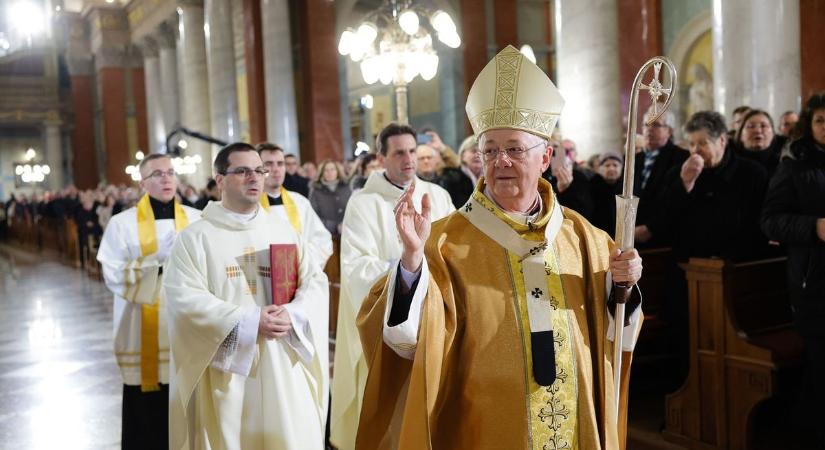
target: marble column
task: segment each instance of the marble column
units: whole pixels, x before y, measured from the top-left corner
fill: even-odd
[[[290,20],[288,0],[261,0],[261,7],[263,35],[263,51],[265,80],[267,131],[268,140],[282,146],[289,153],[294,153],[300,157],[300,145],[298,139],[298,129],[293,70],[293,63],[290,30]]]
[[[158,153],[164,150],[166,131],[163,113],[163,105],[162,82],[158,48],[156,44],[153,40],[147,38],[142,41],[140,45],[143,58],[143,62],[145,85],[145,92],[147,115],[147,126],[149,147],[145,150],[148,153]]]
[[[555,13],[554,26],[557,55],[557,84],[566,102],[559,123],[562,137],[576,141],[579,159],[585,159],[594,154],[606,151],[621,151],[623,131],[621,127],[619,80],[617,0],[586,0],[574,2],[555,0]]]
[[[713,0],[713,31],[714,95],[715,110],[728,116],[736,107],[743,105],[766,110],[776,119],[786,110],[798,110],[800,105],[800,29],[799,0]]]
[[[162,24],[153,37],[158,45],[159,56],[160,90],[160,104],[164,131],[166,135],[180,124],[180,104],[178,82],[177,57],[175,32],[169,24]],[[165,146],[165,139],[163,145]]]
[[[47,121],[45,124],[45,149],[44,162],[50,167],[50,173],[46,178],[46,185],[53,190],[64,188],[64,178],[63,149],[61,136],[60,121]]]
[[[800,21],[801,73],[802,100],[803,104],[814,94],[822,91],[825,87],[825,66],[822,62],[821,52],[825,42],[825,35],[821,32],[825,26],[825,3],[820,0],[800,0]]]
[[[198,1],[179,2],[178,12],[179,16],[179,29],[181,54],[179,56],[183,88],[182,121],[183,126],[193,131],[208,134],[211,129],[209,92],[209,82],[207,70],[206,53],[204,29],[204,10],[203,3]],[[202,162],[196,173],[189,178],[199,187],[205,186],[207,179],[211,176],[212,148],[211,144],[195,139],[188,139],[188,147],[185,153],[190,156],[201,155]]]
[[[209,82],[209,91],[211,122],[211,135],[226,141],[231,142],[239,140],[239,121],[234,49],[233,22],[232,8],[229,1],[221,0],[205,0],[205,21],[206,51]]]

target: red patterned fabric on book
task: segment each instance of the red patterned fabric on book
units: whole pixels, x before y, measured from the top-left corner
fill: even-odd
[[[281,305],[288,303],[292,300],[297,289],[298,273],[298,250],[296,244],[270,244],[270,251],[271,283],[272,300],[272,304]]]

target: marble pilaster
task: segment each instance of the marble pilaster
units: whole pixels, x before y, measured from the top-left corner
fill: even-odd
[[[222,0],[205,0],[205,21],[206,51],[209,82],[209,90],[211,121],[211,135],[226,141],[231,142],[239,140],[239,121],[234,48],[233,21],[232,8],[229,2]]]
[[[45,124],[45,163],[49,165],[50,173],[46,178],[46,185],[53,190],[62,189],[64,186],[64,179],[63,150],[61,134],[61,123],[54,121],[47,121]]]
[[[776,119],[786,110],[798,110],[800,105],[800,13],[799,0],[713,0],[713,31],[714,95],[715,110],[728,116],[737,106],[745,105],[766,110]]]
[[[557,52],[557,84],[566,102],[559,123],[562,137],[576,141],[580,159],[587,159],[590,155],[607,151],[621,151],[622,123],[620,111],[618,44],[617,0],[586,0],[574,2],[555,0],[555,18],[554,27]]]
[[[155,40],[158,45],[159,59],[158,57],[160,78],[160,101],[163,125],[166,134],[172,131],[180,122],[180,104],[178,84],[177,55],[175,37],[175,32],[169,24],[163,24],[154,36]]]
[[[267,135],[269,141],[279,144],[289,153],[294,153],[300,157],[297,116],[293,72],[293,63],[290,30],[289,2],[285,0],[261,0],[261,7],[263,35],[263,52],[265,79]]]
[[[163,114],[163,107],[162,82],[158,48],[155,42],[149,39],[144,39],[140,45],[143,58],[145,85],[145,91],[147,115],[147,126],[149,146],[146,150],[149,153],[157,153],[165,151],[165,141],[166,131]]]
[[[179,3],[179,47],[182,51],[179,56],[181,70],[180,75],[183,86],[182,119],[183,126],[193,131],[209,134],[211,127],[209,92],[209,82],[207,68],[204,28],[204,8],[202,2],[188,1]],[[195,139],[188,139],[189,145],[185,152],[191,156],[198,154],[202,159],[201,167],[190,179],[199,187],[205,186],[207,180],[211,175],[212,150],[211,144]]]

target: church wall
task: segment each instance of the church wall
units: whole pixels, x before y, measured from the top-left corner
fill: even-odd
[[[698,15],[711,9],[711,0],[661,0],[662,32],[662,48],[666,50],[672,48],[681,30]]]

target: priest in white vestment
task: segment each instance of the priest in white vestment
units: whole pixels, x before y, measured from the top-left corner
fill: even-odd
[[[112,217],[105,230],[98,250],[97,259],[101,264],[106,285],[114,293],[113,314],[114,352],[124,382],[121,439],[123,449],[165,448],[168,437],[168,417],[169,349],[166,312],[163,306],[162,269],[179,231],[200,218],[200,211],[180,204],[175,200],[177,180],[171,160],[167,155],[151,154],[141,161],[138,169],[141,175],[140,185],[145,193],[137,205]]]
[[[265,168],[270,171],[264,182],[264,192],[261,197],[261,205],[270,212],[274,212],[283,219],[289,222],[295,231],[301,236],[307,247],[313,254],[312,260],[320,265],[322,271],[333,252],[332,237],[317,214],[313,209],[308,199],[299,193],[287,190],[283,187],[286,171],[284,150],[279,146],[269,143],[261,143],[256,146]]]
[[[401,197],[395,219],[404,250],[385,281],[375,284],[358,315],[358,325],[369,370],[357,440],[358,449],[524,449],[617,450],[624,449],[628,377],[632,351],[642,323],[641,298],[629,290],[641,278],[641,259],[635,249],[619,252],[610,237],[574,211],[560,206],[551,185],[540,177],[550,164],[552,147],[548,141],[565,102],[549,78],[513,46],[506,47],[480,72],[469,93],[466,109],[483,157],[484,173],[469,201],[455,213],[431,224],[431,203],[425,196],[420,205],[414,200],[418,185]],[[613,383],[613,302],[626,300],[630,299],[623,322],[622,381],[617,391]]]
[[[170,392],[170,449],[312,450],[324,448],[325,415],[324,404],[329,392],[325,376],[329,366],[320,349],[328,344],[328,293],[327,280],[301,239],[286,221],[260,207],[259,201],[267,171],[254,147],[241,142],[222,148],[214,162],[215,178],[221,188],[222,201],[210,203],[203,212],[202,221],[181,235],[171,254],[165,285],[167,293],[173,370]],[[296,290],[292,300],[282,306],[272,303],[270,244],[295,244],[299,258]]]
[[[419,207],[423,194],[428,194],[432,207],[432,220],[440,219],[455,210],[448,192],[437,185],[416,178],[416,133],[411,127],[393,123],[384,128],[377,139],[379,157],[386,170],[373,172],[362,189],[350,198],[343,220],[341,250],[341,295],[339,305],[332,391],[331,422],[331,443],[341,450],[351,450],[354,446],[367,372],[356,324],[357,314],[372,285],[389,270],[401,255],[402,246],[395,227],[394,208],[404,191],[414,182],[416,187],[413,199]]]

